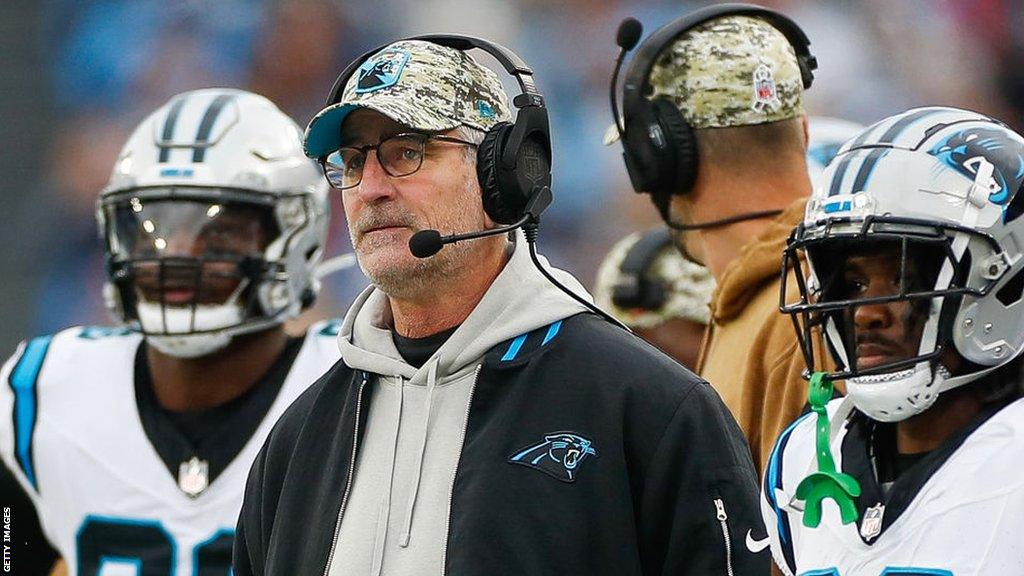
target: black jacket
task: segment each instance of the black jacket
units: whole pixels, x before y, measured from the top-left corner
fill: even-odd
[[[444,574],[463,576],[543,575],[584,576],[769,574],[770,553],[750,553],[744,544],[749,529],[755,539],[766,538],[758,506],[758,487],[748,449],[738,427],[712,387],[639,339],[588,313],[565,319],[558,337],[544,344],[544,329],[531,333],[513,360],[502,360],[511,341],[496,346],[485,357],[474,389],[450,509]],[[235,575],[325,575],[354,463],[374,375],[356,372],[339,362],[290,407],[272,432],[251,470],[235,538]]]

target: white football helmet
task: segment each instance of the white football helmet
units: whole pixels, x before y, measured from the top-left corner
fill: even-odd
[[[846,380],[847,392],[858,409],[877,421],[899,421],[928,409],[939,393],[976,380],[1015,359],[1024,348],[1024,217],[1024,138],[997,121],[980,114],[955,108],[933,107],[912,110],[880,121],[843,146],[809,199],[804,221],[795,229],[786,249],[785,266],[804,271],[795,275],[800,288],[800,301],[784,303],[782,311],[795,316],[798,335],[811,371],[815,371],[812,331],[821,328],[838,367],[831,377]],[[906,334],[920,335],[917,347],[907,336],[902,345],[917,352],[900,357],[878,351],[895,345],[854,333],[854,318],[858,308],[900,304]],[[895,272],[888,293],[867,293],[858,279],[850,276],[849,257],[876,258],[891,253],[890,265]],[[940,361],[951,348],[957,354],[953,374]],[[862,347],[877,360],[858,363],[858,352]],[[891,359],[878,365],[877,357]]]
[[[301,145],[302,129],[266,98],[238,89],[204,89],[176,95],[137,126],[122,150],[98,203],[97,216],[108,263],[107,304],[117,319],[144,334],[155,348],[178,357],[201,357],[224,347],[237,335],[266,329],[296,315],[313,303],[320,287],[314,272],[322,257],[329,223],[327,185],[315,162],[305,157]]]
[[[812,182],[815,186],[820,182],[825,168],[834,157],[845,142],[860,134],[866,126],[853,122],[836,118],[821,116],[813,116],[808,118],[808,143],[806,156],[808,169]]]

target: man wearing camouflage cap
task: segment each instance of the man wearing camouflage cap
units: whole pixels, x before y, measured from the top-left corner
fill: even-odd
[[[417,230],[434,229],[450,234],[494,227],[483,207],[473,151],[484,129],[510,119],[508,100],[495,74],[458,49],[406,39],[370,55],[344,87],[339,100],[312,119],[305,136],[306,153],[322,161],[328,181],[339,188],[358,262],[373,284],[357,298],[337,330],[342,360],[308,390],[280,420],[251,472],[235,541],[235,575],[287,575],[492,576],[538,574],[577,576],[748,574],[767,573],[769,556],[740,551],[748,528],[761,532],[756,487],[753,470],[741,433],[717,395],[699,379],[629,333],[605,321],[553,285],[534,266],[522,236],[513,242],[504,234],[447,247],[435,256],[419,260],[410,254],[409,239]],[[586,291],[571,275],[543,264],[563,284],[581,296]]]
[[[795,48],[780,29],[759,16],[729,14],[709,20],[682,32],[659,50],[648,77],[650,99],[667,98],[693,129],[697,152],[696,176],[691,189],[669,191],[660,207],[681,253],[708,267],[718,285],[711,301],[711,321],[698,364],[698,374],[710,382],[721,395],[745,433],[759,472],[782,429],[800,413],[806,401],[806,386],[801,376],[805,365],[788,318],[779,313],[780,258],[790,231],[800,221],[811,187],[805,155],[807,144],[807,122],[802,103],[803,82]]]

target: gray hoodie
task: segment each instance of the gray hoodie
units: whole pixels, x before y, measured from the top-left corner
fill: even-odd
[[[370,397],[367,422],[356,460],[354,478],[331,559],[329,576],[418,576],[442,573],[452,492],[476,377],[483,355],[495,345],[586,310],[542,276],[531,263],[527,245],[520,234],[512,257],[468,318],[419,370],[405,362],[394,345],[391,333],[391,311],[387,296],[372,287],[361,293],[347,313],[338,339],[344,363],[351,368],[379,375]],[[583,286],[567,272],[550,268],[542,257],[541,261],[563,285],[590,300]]]

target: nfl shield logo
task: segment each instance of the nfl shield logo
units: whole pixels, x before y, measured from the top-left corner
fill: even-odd
[[[771,68],[764,64],[760,64],[755,70],[753,74],[754,101],[753,108],[758,111],[762,111],[776,107],[779,103],[776,86]]]
[[[363,63],[358,70],[358,80],[355,92],[359,94],[371,92],[392,86],[397,82],[409,58],[409,53],[404,50],[399,50],[381,53]]]
[[[188,462],[182,462],[179,468],[179,475],[178,480],[180,489],[191,497],[196,497],[206,489],[208,485],[208,463],[193,456]]]
[[[861,525],[860,532],[861,536],[867,540],[872,539],[880,533],[882,526],[884,512],[885,508],[883,504],[879,503],[865,511],[865,515]]]
[[[516,166],[518,173],[533,184],[540,184],[547,174],[546,168],[548,164],[545,153],[535,141],[527,140],[521,147],[517,166]]]

